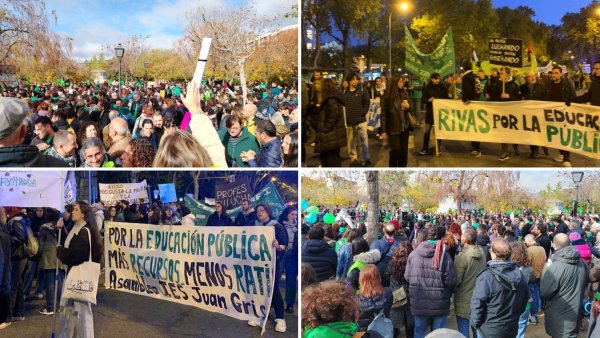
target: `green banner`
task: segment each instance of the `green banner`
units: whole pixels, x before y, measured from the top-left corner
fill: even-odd
[[[451,28],[448,28],[438,47],[430,54],[425,54],[419,51],[407,26],[405,24],[406,48],[406,55],[405,68],[412,73],[417,75],[422,78],[429,78],[431,73],[438,72],[442,77],[454,73],[456,68],[455,61],[455,54],[454,45]]]
[[[255,207],[260,204],[267,204],[271,209],[273,214],[273,218],[277,219],[285,207],[285,204],[278,192],[273,182],[269,182],[266,186],[257,192],[250,200],[253,206]],[[204,226],[210,216],[215,210],[215,208],[195,199],[186,196],[186,200],[185,204],[196,217],[195,224],[197,225]],[[227,215],[235,221],[235,218],[242,209],[243,207],[239,206],[232,209],[226,210]]]

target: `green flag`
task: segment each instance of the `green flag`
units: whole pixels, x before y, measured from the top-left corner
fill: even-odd
[[[417,75],[422,78],[429,78],[431,73],[438,72],[442,77],[454,73],[456,68],[455,61],[455,56],[454,45],[451,28],[448,28],[438,47],[431,54],[425,54],[419,51],[407,26],[405,24],[406,48],[406,55],[405,68],[409,71]]]

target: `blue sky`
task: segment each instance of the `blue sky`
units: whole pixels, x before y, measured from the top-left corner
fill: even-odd
[[[145,1],[119,0],[46,0],[46,6],[48,13],[55,11],[58,18],[56,25],[52,22],[51,29],[66,37],[73,38],[73,49],[72,56],[77,59],[90,58],[95,54],[99,54],[104,44],[113,44],[125,40],[128,35],[151,35],[146,44],[151,48],[171,48],[174,42],[183,35],[187,21],[186,16],[200,5],[210,8],[236,8],[249,3],[253,3],[258,15],[270,18],[288,12],[297,0],[149,0]],[[297,19],[289,19],[280,22],[282,26],[298,23]]]

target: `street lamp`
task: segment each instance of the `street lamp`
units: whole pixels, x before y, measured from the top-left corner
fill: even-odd
[[[388,70],[390,81],[392,78],[392,69],[391,44],[392,44],[391,40],[391,28],[393,9],[391,6],[388,21],[388,63]],[[409,8],[409,4],[405,1],[401,3],[400,3],[399,7],[402,12],[405,13],[407,12]]]
[[[118,82],[119,80],[119,87],[118,85],[119,91],[119,97],[121,94],[121,65],[122,59],[124,55],[125,49],[123,48],[121,43],[119,43],[115,48],[115,52],[117,59],[118,57],[119,65],[119,77]]]
[[[584,174],[584,172],[578,171],[574,171],[570,174],[572,174],[572,178],[576,186],[576,194],[575,199],[573,205],[572,215],[574,218],[577,214],[578,204],[578,193],[579,185],[581,182],[583,178]]]

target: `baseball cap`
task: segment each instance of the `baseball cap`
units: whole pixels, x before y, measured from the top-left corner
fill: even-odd
[[[5,138],[12,134],[22,123],[24,119],[29,111],[28,105],[23,101],[21,99],[5,97],[0,97],[0,140]]]

